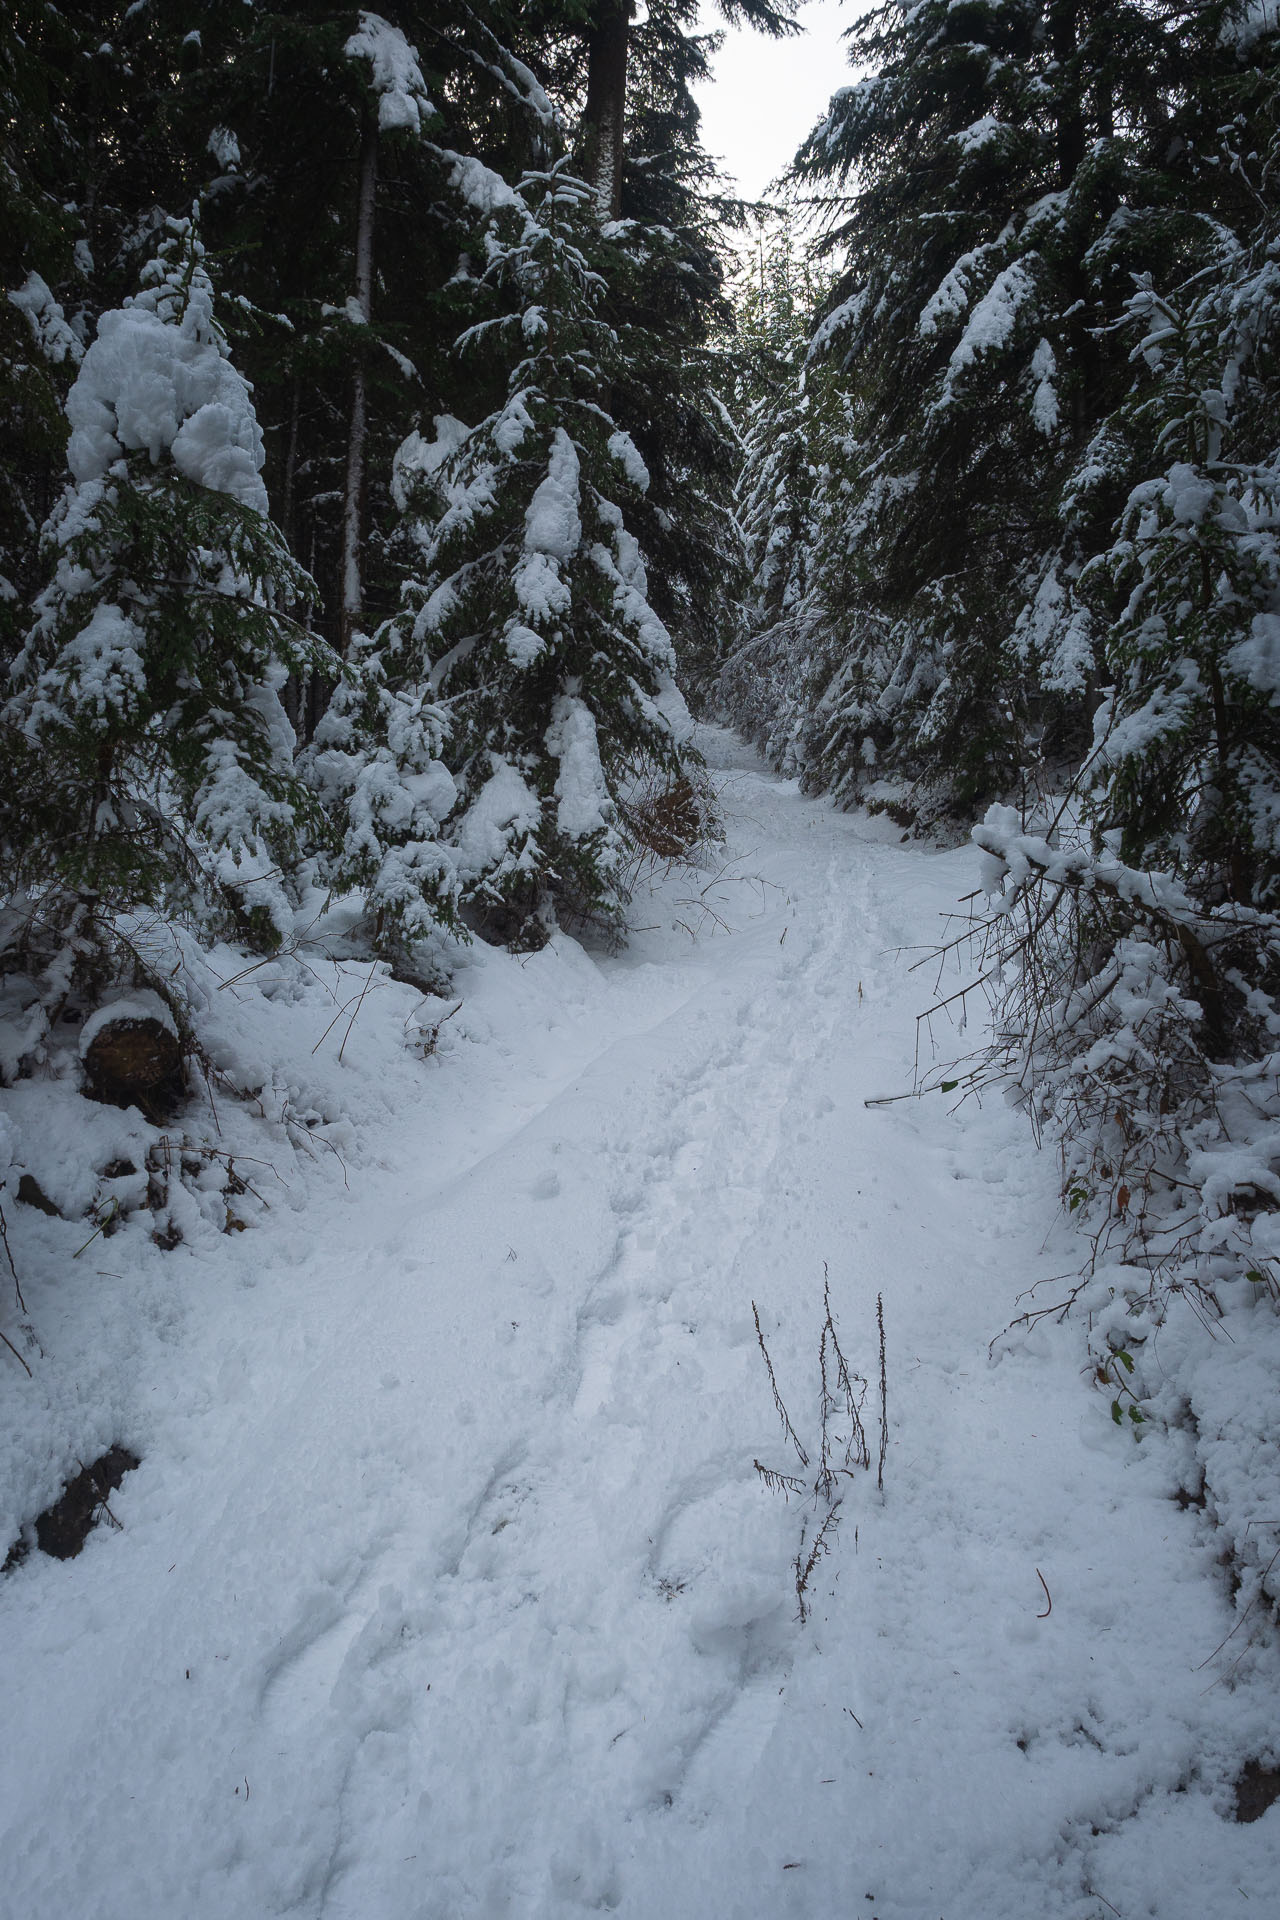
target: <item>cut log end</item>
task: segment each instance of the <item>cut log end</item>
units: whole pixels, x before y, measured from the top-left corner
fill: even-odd
[[[158,1019],[128,1016],[102,1024],[84,1052],[84,1066],[92,1087],[111,1101],[145,1099],[155,1094],[178,1074],[181,1062],[181,1045],[176,1035]]]

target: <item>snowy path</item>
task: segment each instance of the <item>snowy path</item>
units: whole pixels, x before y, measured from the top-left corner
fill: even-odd
[[[1007,1112],[863,1101],[906,1085],[922,988],[896,949],[929,940],[973,871],[967,854],[930,855],[802,798],[719,735],[713,742],[746,882],[719,890],[731,930],[654,928],[617,961],[594,962],[567,943],[501,975],[504,1000],[467,999],[464,1043],[419,1073],[423,1091],[348,1190],[316,1190],[306,1216],[225,1242],[238,1285],[187,1305],[163,1369],[144,1352],[136,1392],[151,1409],[148,1456],[118,1496],[123,1534],[96,1533],[77,1562],[30,1564],[1,1591],[6,1734],[0,1778],[7,1827],[0,1909],[11,1920],[500,1920],[614,1911],[637,1920],[1086,1920],[1258,1915],[1280,1885],[1280,1813],[1244,1828],[1225,1821],[1242,1734],[1265,1742],[1266,1709],[1195,1672],[1231,1620],[1159,1447],[1136,1448],[1081,1382],[1075,1330],[1050,1330],[992,1366],[986,1351],[1023,1288],[1069,1263],[1055,1228],[1054,1169]],[[884,1503],[862,1476],[800,1626],[791,1566],[805,1509],[767,1494],[751,1462],[789,1466],[755,1340],[754,1298],[795,1423],[812,1433],[824,1262],[845,1350],[865,1373],[875,1369],[875,1294],[886,1301],[891,1432]]]

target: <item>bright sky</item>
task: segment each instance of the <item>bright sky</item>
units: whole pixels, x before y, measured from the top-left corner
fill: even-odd
[[[780,42],[748,30],[726,29],[724,46],[714,62],[714,82],[696,92],[703,116],[703,142],[709,152],[719,158],[746,197],[756,197],[780,173],[826,107],[833,92],[852,78],[841,34],[869,5],[871,0],[804,0],[799,15],[805,34]],[[724,26],[715,8],[704,3],[701,25],[705,32]]]

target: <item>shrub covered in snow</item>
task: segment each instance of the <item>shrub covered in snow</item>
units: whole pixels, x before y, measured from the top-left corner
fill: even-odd
[[[1259,1560],[1256,1495],[1238,1480],[1239,1438],[1222,1447],[1222,1381],[1187,1331],[1205,1329],[1223,1346],[1256,1350],[1260,1375],[1249,1404],[1230,1415],[1262,1445],[1276,1417],[1280,1322],[1280,919],[1239,903],[1199,904],[1177,876],[1128,866],[1111,851],[1094,852],[1056,825],[1028,832],[1013,809],[993,807],[974,836],[983,851],[992,904],[960,937],[960,946],[976,939],[982,959],[977,981],[992,1005],[994,1038],[964,1065],[933,1072],[931,1082],[975,1092],[994,1087],[1022,1106],[1061,1155],[1064,1206],[1089,1237],[1087,1269],[1066,1295],[1031,1304],[1026,1320],[1075,1308],[1086,1324],[1095,1374],[1119,1421],[1138,1426],[1150,1416],[1189,1429],[1198,1472],[1233,1556],[1277,1597],[1280,1581]]]

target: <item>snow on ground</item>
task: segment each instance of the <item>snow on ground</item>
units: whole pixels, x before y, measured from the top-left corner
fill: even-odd
[[[1178,1442],[1120,1431],[1081,1377],[1080,1331],[1043,1325],[995,1362],[987,1354],[1023,1289],[1078,1259],[1057,1221],[1054,1167],[1004,1108],[864,1100],[906,1087],[925,980],[903,958],[974,881],[975,856],[898,845],[894,830],[807,799],[711,731],[735,863],[721,879],[660,881],[628,951],[604,960],[561,938],[531,958],[475,951],[456,978],[460,1008],[430,1053],[416,994],[385,981],[324,1037],[334,1007],[278,969],[207,1000],[212,1053],[259,1073],[280,1156],[242,1201],[247,1231],[215,1232],[220,1190],[172,1254],[125,1230],[71,1261],[86,1228],[21,1208],[35,1381],[9,1361],[0,1457],[17,1528],[82,1460],[116,1439],[143,1457],[77,1560],[31,1556],[0,1582],[2,1911],[11,1920],[534,1920],[602,1909],[640,1920],[1191,1920],[1274,1911],[1280,1898],[1280,1810],[1234,1825],[1232,1783],[1244,1758],[1274,1755],[1276,1661],[1236,1639],[1209,1659],[1235,1621],[1205,1522],[1176,1502]],[[815,1434],[824,1265],[845,1352],[874,1381],[866,1409],[875,1444],[876,1293],[885,1298],[890,1436],[883,1501],[860,1473],[798,1623],[793,1561],[810,1507],[767,1491],[752,1461],[791,1469],[751,1319],[756,1301],[786,1406],[807,1445]],[[293,1157],[305,1124],[335,1152]],[[249,1123],[222,1103],[230,1138]]]

